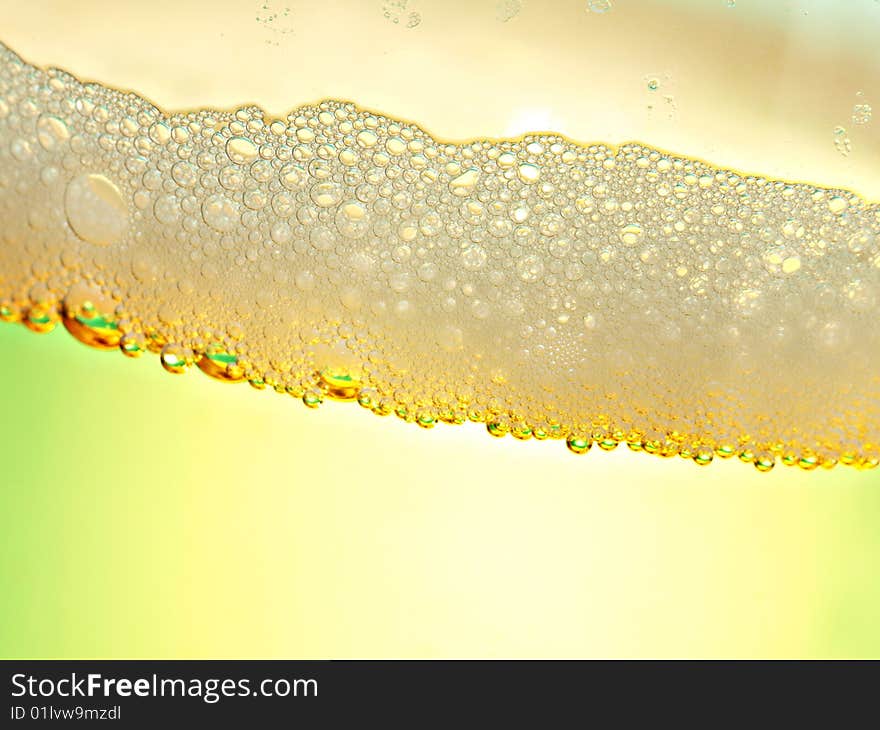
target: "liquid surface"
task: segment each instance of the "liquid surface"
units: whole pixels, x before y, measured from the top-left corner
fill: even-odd
[[[413,125],[332,100],[298,108],[282,120],[271,120],[258,107],[169,115],[137,96],[28,65],[4,48],[0,53],[0,295],[3,318],[46,332],[60,320],[81,342],[131,355],[155,350],[167,371],[179,374],[194,365],[215,378],[288,392],[314,408],[326,398],[355,401],[381,415],[393,414],[422,425],[483,421],[492,435],[564,439],[575,454],[625,443],[637,451],[690,458],[700,464],[735,455],[766,471],[779,459],[808,469],[838,463],[875,466],[880,438],[877,313],[880,278],[880,208],[849,191],[774,180],[724,169],[638,144],[584,146],[552,134],[446,144]]]

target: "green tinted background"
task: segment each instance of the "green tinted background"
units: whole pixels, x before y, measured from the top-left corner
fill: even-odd
[[[44,337],[5,324],[0,330],[4,473],[0,507],[4,545],[0,558],[3,592],[0,650],[5,657],[38,657],[641,656],[880,656],[878,561],[880,557],[880,473],[838,469],[807,474],[779,467],[767,476],[735,461],[702,469],[682,460],[662,461],[621,450],[574,458],[558,444],[497,441],[470,427],[419,430],[392,419],[380,419],[351,404],[330,404],[313,413],[287,397],[213,382],[196,373],[168,376],[152,357],[131,363],[114,354],[92,352],[60,330]]]
[[[573,457],[559,444],[490,439],[476,426],[422,430],[337,402],[310,412],[291,398],[213,382],[196,371],[178,378],[164,373],[154,356],[135,361],[85,348],[61,330],[39,337],[18,326],[0,324],[0,657],[880,656],[880,472],[775,470],[764,476],[734,460],[704,468],[618,451]],[[877,3],[785,2],[616,2],[609,15],[588,15],[584,3],[529,3],[506,24],[496,20],[496,3],[408,3],[423,19],[414,30],[387,23],[380,3],[292,3],[292,33],[271,32],[256,19],[263,3],[0,3],[4,40],[34,62],[62,64],[84,76],[131,87],[170,107],[257,100],[276,110],[331,93],[416,120],[446,136],[516,133],[548,125],[579,139],[639,139],[727,164],[848,186],[875,198],[880,187],[877,121],[861,129],[847,123],[857,89],[878,104],[880,72],[870,30],[879,29]],[[851,128],[854,153],[845,159],[832,148],[831,129],[841,121]],[[308,30],[322,18],[349,46],[341,55]],[[644,86],[651,73],[676,97],[674,114]],[[409,83],[418,71],[435,74],[431,84]]]

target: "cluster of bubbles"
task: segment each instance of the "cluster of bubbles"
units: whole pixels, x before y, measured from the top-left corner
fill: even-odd
[[[290,16],[291,10],[289,6],[277,6],[269,0],[265,0],[260,6],[256,15],[256,21],[264,27],[268,32],[272,33],[274,37],[270,38],[265,41],[267,45],[276,46],[280,46],[280,38],[293,33],[294,29]]]
[[[495,436],[563,440],[574,453],[626,444],[633,450],[707,464],[715,457],[737,457],[767,471],[778,461],[808,469],[840,463],[874,467],[880,456],[880,208],[850,192],[742,174],[640,145],[578,145],[552,134],[446,144],[413,125],[334,100],[297,108],[283,120],[268,119],[260,108],[167,114],[138,96],[30,65],[0,46],[0,318],[44,333],[60,322],[79,340],[98,349],[119,349],[128,357],[154,351],[167,371],[180,374],[195,366],[211,377],[292,395],[311,408],[328,399],[356,401],[378,415],[392,415],[427,428],[442,423],[481,422]]]
[[[600,14],[606,13],[612,9],[612,4],[611,0],[589,0],[587,4],[587,8],[589,12]]]
[[[408,0],[386,0],[383,5],[382,9],[383,15],[387,20],[394,24],[399,24],[409,28],[416,28],[421,22],[421,15],[418,11],[412,10],[408,10]]]
[[[522,4],[521,0],[499,0],[496,4],[496,19],[500,22],[508,22],[518,15],[522,8]]]
[[[841,126],[836,126],[832,132],[832,141],[837,152],[846,157],[852,152],[852,142],[845,127]]]
[[[873,111],[871,106],[865,99],[864,92],[860,91],[856,93],[856,103],[854,104],[851,116],[852,122],[857,125],[865,125],[871,122]]]

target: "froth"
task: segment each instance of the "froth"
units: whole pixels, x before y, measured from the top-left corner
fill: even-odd
[[[808,468],[839,463],[874,466],[880,456],[880,335],[876,326],[880,293],[880,208],[849,192],[743,174],[634,143],[579,145],[555,134],[445,144],[415,125],[332,100],[297,108],[283,120],[270,120],[259,108],[167,114],[139,97],[27,64],[0,45],[0,316],[44,332],[60,320],[80,340],[97,347],[119,347],[126,355],[160,352],[163,367],[178,374],[195,365],[214,378],[288,392],[314,408],[326,398],[345,400],[419,424],[483,422],[492,435],[564,439],[574,453],[626,443],[636,451],[691,458],[699,464],[734,455],[766,471],[778,460]]]

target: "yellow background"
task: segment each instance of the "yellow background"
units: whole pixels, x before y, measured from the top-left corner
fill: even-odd
[[[880,656],[880,473],[838,469],[807,474],[779,466],[767,476],[733,460],[702,469],[678,459],[665,461],[621,450],[575,458],[560,444],[491,439],[474,426],[423,431],[390,418],[381,420],[352,404],[328,403],[313,413],[288,397],[216,383],[196,372],[173,378],[151,356],[135,362],[89,350],[61,331],[39,338],[16,325],[0,325],[0,531],[0,656],[21,657]],[[505,24],[496,19],[498,3],[409,1],[398,25],[385,18],[381,3],[0,2],[1,39],[33,63],[61,65],[81,77],[134,89],[168,109],[258,102],[273,113],[329,95],[416,121],[443,137],[500,136],[547,128],[581,140],[637,140],[757,172],[851,188],[880,199],[880,118],[860,128],[849,121],[857,90],[880,105],[880,5],[872,1],[689,2],[616,0],[609,14],[589,13],[586,2],[528,2]],[[846,158],[833,147],[831,129],[846,126],[854,148]],[[409,12],[421,13],[419,26],[404,27]],[[656,93],[647,88],[647,76],[661,81]]]

